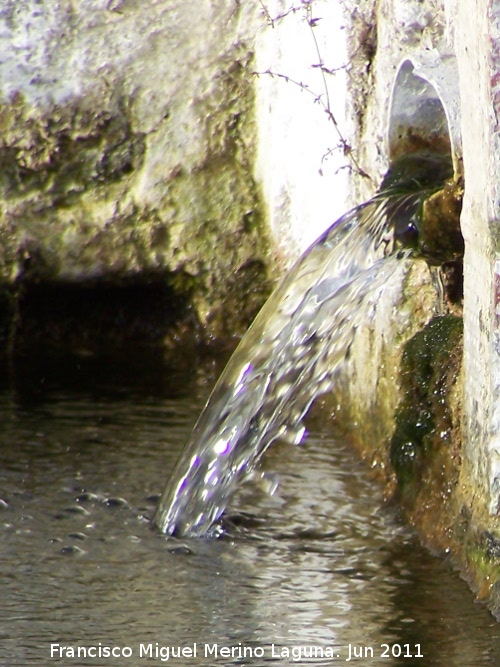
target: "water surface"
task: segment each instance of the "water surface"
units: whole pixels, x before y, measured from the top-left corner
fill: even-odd
[[[374,652],[373,657],[353,657],[350,664],[467,667],[500,664],[498,625],[446,563],[430,556],[384,504],[378,486],[369,480],[364,469],[339,439],[320,425],[309,423],[310,434],[300,447],[276,443],[265,456],[265,469],[280,476],[278,491],[270,498],[256,484],[245,485],[230,504],[227,535],[219,539],[168,539],[151,528],[150,521],[166,479],[221,368],[201,358],[175,367],[161,364],[156,357],[130,357],[124,362],[67,359],[44,367],[5,369],[0,394],[0,556],[1,560],[0,665],[197,665],[204,667],[223,665],[345,664],[350,651]],[[51,657],[51,643],[74,647],[115,647],[132,650],[132,657]],[[335,658],[294,659],[291,651],[300,647],[334,652]],[[170,657],[168,662],[154,655],[157,647],[198,651],[196,657]],[[413,657],[381,657],[384,643],[396,653],[409,651]],[[260,656],[237,658],[239,646]],[[232,659],[219,655],[225,647],[237,652]],[[140,656],[141,644],[152,654]],[[213,654],[204,655],[205,643]]]

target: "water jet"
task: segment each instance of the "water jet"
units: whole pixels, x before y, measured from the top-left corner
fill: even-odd
[[[305,252],[275,291],[257,317],[226,367],[195,427],[191,438],[166,488],[154,520],[163,533],[179,536],[201,536],[213,531],[238,483],[252,474],[269,445],[278,438],[300,444],[305,431],[302,421],[314,400],[334,387],[336,379],[343,372],[358,330],[369,329],[379,310],[388,283],[401,281],[409,270],[414,250],[402,248],[396,227],[405,221],[419,229],[425,202],[452,173],[450,162],[437,155],[419,153],[393,164],[378,195],[365,204],[356,207],[335,223]]]

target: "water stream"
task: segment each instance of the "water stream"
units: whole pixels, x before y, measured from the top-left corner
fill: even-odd
[[[253,474],[264,452],[277,438],[299,445],[305,432],[303,419],[314,399],[332,388],[338,371],[342,368],[357,330],[369,326],[376,313],[381,294],[393,280],[400,283],[409,266],[409,250],[403,251],[399,239],[411,246],[415,238],[423,200],[442,185],[451,172],[451,165],[445,161],[420,157],[410,164],[397,165],[385,180],[380,193],[369,202],[350,211],[321,236],[291,269],[260,312],[225,369],[198,421],[163,495],[154,522],[168,535],[197,536],[220,531],[217,522],[240,481]]]

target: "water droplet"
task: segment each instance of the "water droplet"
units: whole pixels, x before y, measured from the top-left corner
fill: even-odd
[[[228,451],[229,447],[229,442],[225,439],[219,439],[215,444],[213,448],[215,453],[218,454],[224,454]]]
[[[257,485],[263,490],[263,492],[271,496],[274,495],[279,486],[279,477],[277,474],[262,472],[259,476],[261,478],[257,481]]]

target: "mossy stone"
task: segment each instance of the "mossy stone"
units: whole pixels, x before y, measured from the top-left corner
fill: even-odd
[[[390,446],[390,460],[396,474],[399,489],[402,494],[412,497],[418,494],[420,485],[428,468],[432,468],[433,462],[439,449],[448,445],[451,438],[452,425],[450,411],[447,403],[451,383],[456,381],[456,364],[449,363],[453,355],[462,348],[462,319],[451,314],[433,318],[427,326],[408,341],[403,352],[401,378],[403,397],[395,416],[395,427]]]

